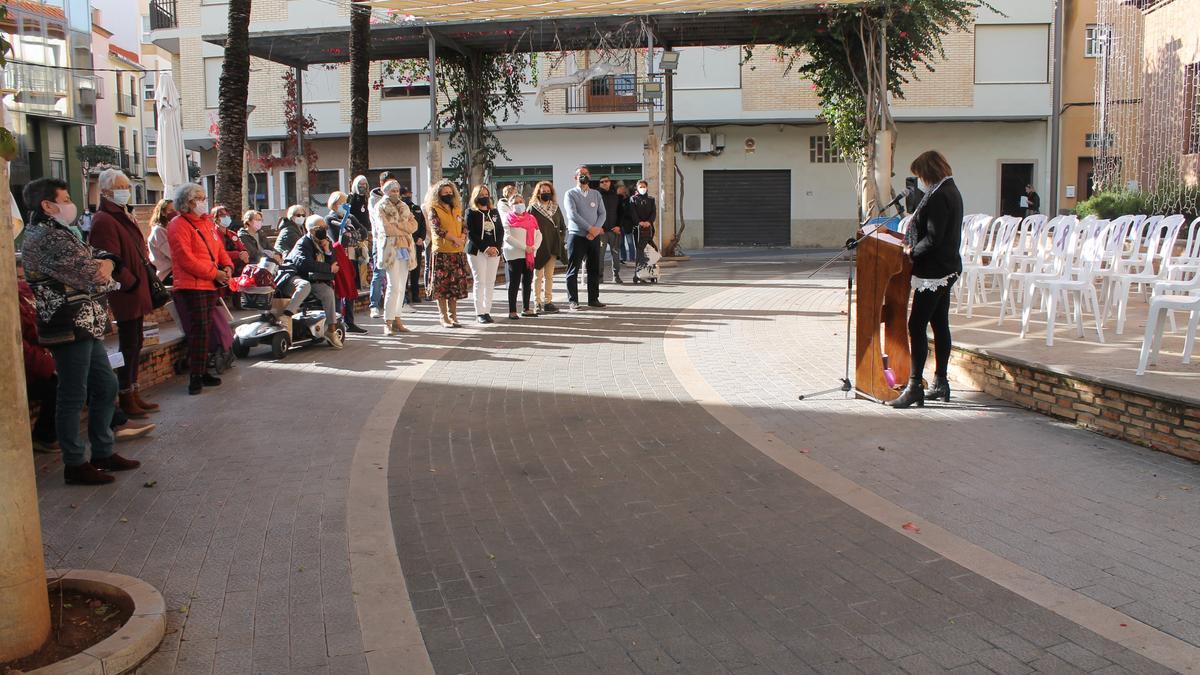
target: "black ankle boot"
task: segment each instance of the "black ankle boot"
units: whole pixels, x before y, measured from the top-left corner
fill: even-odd
[[[942,400],[944,403],[949,401],[951,392],[949,383],[947,378],[940,377],[936,379],[934,386],[924,392],[924,398],[931,400]]]
[[[918,407],[924,407],[925,394],[919,379],[912,379],[898,398],[890,402],[890,406],[894,408],[908,408],[915,404]]]
[[[203,388],[203,377],[196,375],[190,376],[188,390],[189,395],[197,395],[201,393]]]

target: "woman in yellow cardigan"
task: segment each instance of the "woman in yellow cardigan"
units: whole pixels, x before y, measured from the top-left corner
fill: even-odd
[[[450,180],[442,180],[430,188],[423,203],[428,229],[432,234],[432,294],[439,307],[441,326],[457,328],[461,326],[457,317],[457,304],[459,300],[467,297],[472,283],[472,279],[464,250],[466,238],[461,197],[456,186]]]

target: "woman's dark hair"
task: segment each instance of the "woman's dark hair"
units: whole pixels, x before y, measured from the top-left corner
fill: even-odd
[[[920,155],[911,163],[910,170],[916,175],[932,185],[953,174],[947,159],[939,152],[935,150],[929,150]]]
[[[32,181],[25,186],[22,192],[23,199],[27,207],[34,213],[42,214],[41,201],[56,201],[59,190],[69,191],[69,185],[63,180],[50,177],[44,177]]]

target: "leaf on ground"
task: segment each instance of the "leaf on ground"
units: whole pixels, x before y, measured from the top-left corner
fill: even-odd
[[[886,448],[883,446],[877,446],[879,451],[884,452],[882,451],[886,451]]]
[[[916,533],[920,533],[920,528],[912,522],[907,522],[902,525],[902,529]]]
[[[156,486],[157,482],[156,480],[151,480],[144,483],[143,487],[147,488],[151,488]]]
[[[128,518],[124,517],[123,517],[119,519],[119,522],[124,523],[128,523]]]
[[[806,448],[802,449],[798,451],[802,454],[810,454],[811,450]]]
[[[189,610],[189,606],[188,605],[184,605],[179,608],[179,613],[183,614],[187,614]]]

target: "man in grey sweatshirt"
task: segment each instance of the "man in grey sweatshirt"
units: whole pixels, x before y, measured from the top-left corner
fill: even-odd
[[[566,247],[568,258],[566,277],[569,305],[571,309],[579,309],[578,276],[581,268],[586,262],[587,305],[591,307],[605,307],[599,300],[600,272],[600,238],[606,218],[605,205],[599,192],[590,188],[590,172],[586,166],[580,166],[575,175],[578,185],[568,190],[564,196],[563,208],[567,227]]]

